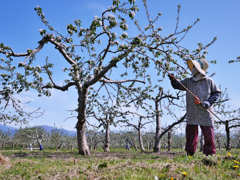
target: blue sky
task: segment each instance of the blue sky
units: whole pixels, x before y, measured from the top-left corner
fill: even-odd
[[[213,45],[208,48],[207,60],[218,60],[216,65],[210,64],[209,71],[210,74],[214,72],[217,74],[212,78],[217,85],[221,85],[223,88],[227,87],[231,100],[228,102],[232,109],[236,109],[240,107],[240,99],[239,92],[240,84],[238,79],[240,63],[229,64],[228,60],[234,59],[240,55],[240,38],[239,34],[240,22],[239,9],[240,5],[240,1],[232,0],[227,1],[223,0],[214,0],[210,1],[204,0],[200,1],[186,0],[149,0],[148,5],[150,14],[153,19],[159,11],[163,13],[158,22],[163,29],[163,33],[167,35],[173,32],[175,27],[177,14],[177,5],[181,4],[180,22],[179,26],[183,28],[191,24],[198,18],[202,19],[196,26],[192,28],[183,41],[182,44],[190,49],[196,49],[198,41],[204,44],[209,43],[215,36],[219,39]],[[25,52],[28,47],[32,49],[37,47],[37,42],[42,38],[39,34],[39,29],[44,29],[45,27],[38,17],[34,9],[38,4],[42,8],[46,18],[55,29],[60,32],[66,35],[66,25],[73,22],[76,18],[81,20],[85,27],[89,25],[95,15],[99,16],[107,7],[112,5],[110,0],[91,0],[87,1],[81,0],[68,0],[70,1],[60,0],[43,1],[37,0],[33,1],[27,0],[10,0],[6,1],[2,1],[0,8],[1,15],[0,41],[11,47],[17,52]],[[32,101],[27,107],[29,110],[41,107],[45,112],[44,116],[29,122],[29,126],[38,125],[55,125],[69,130],[73,130],[77,119],[70,119],[63,121],[71,114],[65,110],[71,110],[76,108],[77,96],[73,88],[66,92],[52,90],[52,97],[37,98],[37,91],[24,92],[19,98],[23,101]],[[47,55],[50,59],[54,59],[56,66],[62,70],[63,64],[58,60],[59,56],[57,50],[44,48],[36,57],[40,59],[45,59]],[[140,8],[140,12],[136,13],[136,18],[140,18],[143,25],[146,19],[144,9]],[[167,88],[172,89],[167,78],[162,84]],[[172,121],[170,117],[165,117],[162,123],[167,124]],[[129,28],[128,33],[134,33],[133,29]],[[136,2],[141,6],[142,2],[139,0]]]

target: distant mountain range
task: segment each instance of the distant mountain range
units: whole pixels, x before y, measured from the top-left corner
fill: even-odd
[[[15,130],[18,130],[18,128],[10,126],[0,124],[0,130],[4,132],[8,131],[8,130],[12,132],[13,133],[15,133]],[[66,130],[61,128],[61,130],[62,130],[69,136],[77,136],[77,131],[72,131]],[[49,133],[51,133],[51,130],[55,129],[54,128],[54,127],[46,125],[42,125],[39,127],[41,127],[47,131]]]

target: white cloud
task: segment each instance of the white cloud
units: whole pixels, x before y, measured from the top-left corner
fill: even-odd
[[[30,102],[28,101],[32,102],[36,100],[37,94],[36,92],[30,91],[25,92],[27,91],[25,91],[19,94],[16,94],[15,97],[16,98],[22,102],[23,103]]]
[[[94,9],[99,11],[102,12],[106,10],[106,6],[105,8],[102,4],[94,2],[95,3],[91,2],[93,3],[90,3],[86,6],[90,9]]]

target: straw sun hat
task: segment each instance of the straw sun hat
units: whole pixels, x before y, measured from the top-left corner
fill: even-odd
[[[195,66],[195,67],[201,74],[206,75],[206,70],[208,69],[209,65],[208,61],[204,59],[192,60],[188,59],[190,60],[187,60],[187,63],[190,70],[192,71],[193,66]]]

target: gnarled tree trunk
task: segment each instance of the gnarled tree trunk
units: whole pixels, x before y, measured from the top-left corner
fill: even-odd
[[[226,150],[231,150],[231,142],[230,133],[229,122],[230,121],[226,120],[225,126],[227,141],[226,146]]]
[[[155,108],[157,113],[156,114],[156,128],[155,141],[154,148],[154,152],[160,152],[161,150],[161,140],[160,136],[161,132],[161,122],[159,112],[159,104],[157,100],[155,103]]]
[[[109,148],[110,140],[110,136],[109,133],[110,129],[109,125],[110,127],[110,123],[108,119],[106,122],[106,130],[105,137],[104,148],[104,152],[110,152]]]
[[[80,83],[77,88],[78,88],[78,117],[77,115],[78,121],[76,125],[77,133],[77,138],[79,154],[84,155],[90,155],[90,151],[88,146],[85,134],[86,121],[86,110],[87,98],[88,88],[84,87],[81,87]]]
[[[220,136],[217,136],[216,138],[218,146],[219,151],[221,148]]]
[[[3,141],[2,145],[1,150],[3,150],[5,145],[5,141]]]
[[[90,155],[90,151],[87,144],[85,133],[85,129],[86,123],[84,122],[78,122],[77,125],[77,138],[78,144],[79,154],[84,155]]]
[[[141,120],[138,127],[138,129],[139,141],[140,147],[142,152],[145,152],[145,147],[144,149],[142,138],[141,129],[140,125],[141,127]]]
[[[172,129],[168,131],[168,151],[172,151],[171,150],[172,142],[171,144],[172,140]]]

